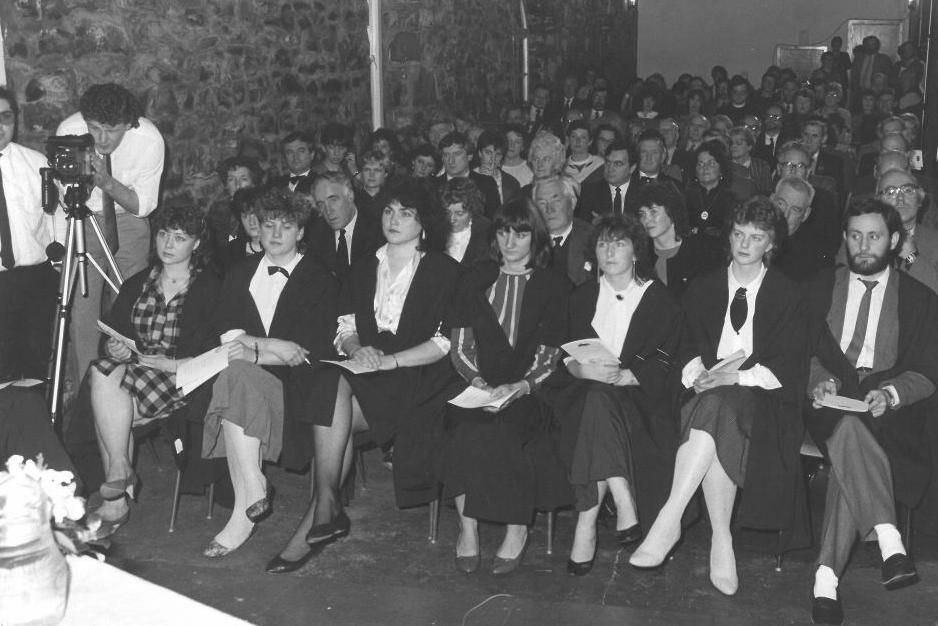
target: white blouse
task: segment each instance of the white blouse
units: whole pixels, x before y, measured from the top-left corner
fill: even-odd
[[[650,280],[640,284],[633,281],[623,290],[617,292],[603,275],[599,281],[600,287],[596,305],[596,310],[591,325],[603,345],[616,356],[620,355],[632,318],[646,291],[651,284]]]

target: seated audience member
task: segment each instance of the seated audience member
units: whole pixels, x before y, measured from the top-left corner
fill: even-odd
[[[847,249],[847,266],[825,275],[806,296],[812,306],[813,342],[810,382],[814,410],[804,418],[807,428],[831,464],[817,569],[814,580],[812,615],[815,624],[842,624],[844,611],[837,589],[856,539],[875,536],[882,557],[881,582],[888,591],[916,583],[919,577],[896,526],[896,501],[911,507],[919,502],[927,486],[929,463],[923,424],[932,411],[928,398],[934,393],[938,379],[938,338],[934,321],[938,316],[938,302],[933,292],[893,268],[905,236],[900,213],[878,199],[853,201],[846,212],[844,233]],[[826,397],[837,394],[861,400],[868,405],[868,412],[847,412],[821,406]]]
[[[892,170],[886,172],[878,178],[876,191],[877,197],[885,203],[893,207],[899,213],[904,231],[902,245],[898,250],[898,268],[938,293],[938,229],[920,222],[922,214],[927,210],[930,200],[913,175],[901,170]]]
[[[684,172],[680,165],[674,159],[677,149],[680,132],[680,127],[676,121],[672,118],[664,118],[659,121],[658,130],[662,137],[665,146],[664,169],[665,173],[676,180],[680,181],[680,187],[683,188],[684,182]]]
[[[834,266],[834,260],[831,243],[826,241],[821,222],[815,217],[812,207],[815,190],[806,180],[797,176],[788,176],[779,180],[770,199],[785,217],[788,229],[788,236],[778,247],[772,264],[794,282],[803,283],[813,278],[820,270]]]
[[[504,131],[505,139],[505,155],[501,167],[502,171],[510,175],[518,181],[522,189],[529,185],[533,180],[534,175],[527,161],[527,137],[523,129],[519,126],[510,126]]]
[[[504,135],[494,131],[483,131],[476,142],[479,166],[473,170],[479,174],[491,177],[496,183],[499,195],[499,206],[505,203],[521,197],[521,186],[518,180],[502,170],[502,164],[506,148]]]
[[[447,408],[446,442],[441,450],[443,498],[455,498],[461,529],[456,545],[456,568],[468,574],[479,568],[481,554],[478,519],[507,525],[505,536],[496,552],[491,571],[496,575],[509,574],[520,565],[528,540],[528,529],[536,509],[551,510],[569,502],[568,487],[558,466],[551,472],[553,456],[546,442],[545,419],[538,400],[532,395],[555,368],[565,333],[569,283],[562,275],[549,270],[550,242],[541,216],[526,202],[503,206],[493,221],[490,258],[479,263],[462,278],[457,292],[460,302],[453,321],[451,360],[466,384],[490,392],[493,399],[506,399],[505,404],[495,410]]]
[[[447,181],[442,190],[442,204],[448,214],[451,230],[445,253],[465,267],[469,267],[488,255],[489,245],[489,233],[491,222],[484,215],[484,198],[475,183],[469,179],[456,178]]]
[[[234,489],[234,504],[229,521],[202,553],[209,558],[223,557],[240,547],[252,534],[256,524],[271,514],[273,491],[262,471],[262,461],[280,461],[283,466],[297,472],[307,464],[312,448],[308,428],[300,423],[312,408],[322,411],[330,402],[317,374],[320,360],[334,357],[331,340],[337,306],[337,282],[314,258],[299,249],[311,212],[309,205],[281,188],[270,188],[256,201],[264,253],[236,266],[224,278],[216,314],[216,329],[229,351],[229,366],[216,377],[203,428],[202,458],[226,457]]]
[[[578,517],[567,573],[583,576],[592,569],[597,549],[596,521],[606,490],[612,494],[616,512],[616,539],[619,546],[630,547],[642,539],[642,523],[650,525],[667,496],[677,441],[677,424],[672,416],[670,370],[680,337],[681,315],[676,299],[655,279],[649,240],[639,221],[631,215],[604,216],[594,227],[589,246],[601,274],[598,282],[585,283],[572,294],[569,318],[569,337],[577,340],[597,337],[610,353],[609,362],[578,362],[572,357],[566,358],[566,372],[559,372],[547,384],[553,392],[549,397],[557,420],[558,450],[574,490]]]
[[[456,375],[449,362],[448,313],[453,300],[459,268],[444,252],[450,229],[442,208],[417,181],[401,181],[388,192],[388,200],[380,219],[387,244],[355,265],[345,283],[334,345],[356,365],[372,373],[354,374],[334,367],[322,377],[331,384],[331,392],[323,391],[304,414],[313,423],[315,488],[308,510],[286,546],[266,565],[269,573],[296,571],[326,545],[348,534],[351,524],[338,494],[350,468],[347,461],[353,434],[367,430],[379,446],[394,439],[394,483],[399,507],[422,505],[436,497],[437,478],[434,471],[444,403],[455,395]]]
[[[826,84],[824,88],[824,94],[821,106],[815,111],[816,115],[826,119],[835,116],[840,117],[849,128],[852,128],[852,117],[849,111],[841,106],[844,101],[844,90],[842,84],[838,82],[832,81]]]
[[[388,158],[390,165],[389,167],[388,178],[392,180],[399,176],[404,175],[406,169],[402,163],[403,159],[403,150],[398,137],[395,132],[387,128],[378,128],[371,133],[368,143],[368,151],[379,151],[385,154]]]
[[[621,214],[628,211],[634,211],[633,200],[638,191],[639,183],[633,184],[634,174],[637,168],[638,157],[636,149],[626,142],[616,141],[607,147],[603,172],[603,181],[584,186],[576,205],[575,213],[578,219],[590,222],[610,214]]]
[[[725,140],[728,140],[729,132],[734,127],[734,122],[729,116],[721,114],[717,114],[711,117],[711,123],[710,130],[715,132]]]
[[[485,216],[492,216],[500,204],[500,197],[498,187],[492,177],[475,172],[470,169],[471,146],[467,137],[461,133],[455,132],[446,136],[441,140],[440,149],[442,155],[444,174],[434,179],[438,190],[442,188],[445,182],[454,178],[469,178],[476,184],[485,199]]]
[[[264,193],[263,189],[251,187],[235,191],[230,206],[232,217],[237,220],[236,235],[220,247],[217,262],[224,273],[246,257],[263,253],[260,225],[256,210],[258,198]]]
[[[286,188],[290,191],[309,195],[314,177],[312,170],[312,164],[315,153],[315,141],[312,135],[305,131],[290,132],[281,142],[284,159],[288,169],[286,175],[271,177],[269,182],[270,186]]]
[[[739,587],[731,528],[735,509],[737,527],[781,530],[791,548],[809,543],[799,451],[804,436],[801,409],[806,381],[806,317],[797,286],[768,264],[775,247],[785,237],[785,220],[766,198],[757,196],[737,206],[728,217],[731,261],[728,267],[711,273],[692,284],[684,296],[685,326],[681,344],[682,384],[696,393],[681,408],[682,442],[677,452],[671,493],[643,542],[629,560],[637,568],[660,567],[681,537],[681,517],[693,494],[702,486],[712,530],[709,571],[711,583],[723,594],[734,595]],[[711,372],[719,360],[741,355],[741,365]],[[738,507],[734,506],[740,489],[742,493]]]
[[[386,200],[384,191],[391,169],[391,160],[384,152],[377,150],[371,150],[360,156],[361,163],[360,186],[356,188],[355,203],[359,210],[373,218],[377,219],[380,215]]]
[[[595,128],[593,143],[591,147],[591,152],[601,158],[605,155],[606,150],[611,143],[621,139],[621,134],[617,127],[611,124],[601,124]]]
[[[793,109],[785,118],[785,126],[783,130],[786,139],[796,138],[801,136],[801,131],[803,123],[811,117],[815,108],[814,93],[808,89],[800,89],[795,93],[793,104]]]
[[[426,178],[436,175],[440,168],[438,163],[436,149],[429,144],[423,144],[415,149],[411,155],[411,175],[415,178]]]
[[[649,248],[656,277],[676,298],[680,298],[690,282],[696,277],[707,273],[723,261],[722,252],[719,245],[712,238],[697,234],[691,234],[684,198],[669,186],[653,183],[643,187],[636,196],[637,216],[654,244]]]
[[[323,158],[312,166],[311,172],[316,175],[320,175],[330,172],[342,172],[353,179],[360,169],[356,166],[355,155],[352,149],[353,145],[351,128],[336,122],[330,122],[322,127],[320,134],[320,142]]]
[[[770,164],[775,163],[776,159],[777,149],[781,146],[783,137],[781,135],[784,123],[784,115],[782,107],[777,104],[769,104],[765,110],[764,131],[756,139],[752,154]]]
[[[526,117],[526,128],[528,136],[532,136],[541,130],[551,130],[560,124],[561,111],[553,105],[549,86],[541,83],[534,86],[531,93],[531,101],[523,110]]]
[[[567,129],[567,148],[569,155],[566,160],[562,175],[572,178],[581,185],[591,183],[601,179],[602,175],[603,158],[589,152],[591,141],[590,124],[583,119],[570,124]]]
[[[151,266],[125,280],[106,320],[112,328],[135,341],[139,354],[135,354],[129,346],[111,337],[105,344],[105,356],[93,362],[89,370],[92,409],[106,481],[98,488],[103,504],[94,513],[104,522],[118,526],[128,519],[130,511],[127,496],[134,497],[137,481],[131,458],[131,430],[133,423],[165,418],[186,405],[187,399],[176,386],[175,374],[180,364],[210,348],[216,341],[213,331],[213,316],[219,292],[219,280],[204,264],[208,240],[207,223],[197,207],[165,208],[154,215],[155,251]]]
[[[306,240],[309,244],[309,253],[313,256],[342,283],[348,275],[350,269],[358,260],[371,254],[384,243],[379,217],[371,213],[365,213],[357,209],[352,179],[342,172],[329,172],[318,177],[312,190],[319,215],[313,218],[306,231]]]
[[[715,238],[720,238],[728,216],[740,199],[732,189],[732,173],[728,151],[720,141],[710,140],[699,146],[694,155],[696,177],[686,187],[685,195],[692,232]]]
[[[693,155],[696,150],[703,141],[703,136],[710,128],[710,122],[708,118],[701,114],[692,114],[687,119],[685,126],[686,139],[680,146],[674,154],[673,161],[681,167],[688,179],[692,179],[696,161]]]
[[[579,285],[593,278],[593,267],[587,258],[586,249],[591,228],[589,223],[574,217],[577,189],[577,183],[568,177],[556,177],[535,181],[534,186],[534,203],[539,211],[547,227],[550,238],[551,252],[551,267],[556,271],[566,274],[574,285]]]
[[[664,139],[657,130],[652,129],[644,131],[639,137],[636,146],[638,157],[637,167],[632,174],[632,181],[636,183],[636,190],[647,183],[656,182],[672,186],[680,194],[681,182],[680,177],[674,178],[667,172],[676,170],[680,174],[680,167],[665,165],[667,151]]]
[[[212,249],[221,253],[227,246],[230,241],[241,235],[240,215],[232,208],[234,196],[237,190],[260,186],[263,182],[263,172],[257,160],[249,157],[238,156],[224,160],[217,171],[225,188],[220,195],[211,202],[207,211],[207,217],[209,224],[213,245]]]
[[[734,76],[730,83],[730,102],[719,109],[718,113],[726,116],[730,118],[734,125],[741,123],[745,115],[756,112],[756,107],[751,101],[751,86],[747,80],[740,76]]]
[[[801,145],[806,149],[811,160],[811,164],[809,168],[809,176],[826,176],[835,180],[838,206],[845,200],[848,190],[852,189],[853,183],[853,175],[848,169],[843,158],[824,149],[827,143],[827,124],[821,119],[813,117],[806,120],[802,125],[801,138]]]
[[[910,145],[903,134],[905,127],[902,119],[898,117],[886,117],[881,119],[876,127],[876,139],[861,146],[858,152],[859,162],[857,166],[857,174],[861,177],[871,176],[872,167],[878,154],[888,151],[899,151],[908,153]]]
[[[532,172],[532,182],[522,188],[522,193],[529,198],[533,198],[534,184],[540,180],[560,176],[565,164],[566,153],[564,145],[560,138],[553,134],[546,131],[541,131],[532,139],[528,152],[528,163]]]
[[[811,204],[811,227],[819,247],[818,251],[825,259],[834,256],[842,241],[841,213],[835,201],[835,194],[830,186],[822,187],[824,177],[809,177],[810,159],[806,150],[799,143],[789,142],[779,149],[776,171],[776,180],[787,177],[798,177],[811,184],[814,189],[814,195]]]
[[[772,174],[770,165],[758,157],[753,157],[751,153],[755,142],[752,132],[746,126],[736,126],[730,132],[730,138],[729,150],[732,161],[731,166],[733,180],[749,180],[756,194],[765,195],[771,193],[771,180]]]

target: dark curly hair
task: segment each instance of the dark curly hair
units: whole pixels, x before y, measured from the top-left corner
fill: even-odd
[[[437,197],[421,179],[401,178],[393,183],[386,192],[386,200],[385,207],[396,201],[402,206],[416,210],[418,220],[423,229],[423,236],[418,249],[425,252],[444,252],[451,233],[451,225],[447,214],[440,203]]]
[[[656,277],[651,251],[651,240],[638,218],[630,214],[620,215],[609,215],[602,218],[593,226],[586,251],[586,255],[589,261],[598,267],[598,261],[596,253],[596,246],[599,241],[610,241],[629,240],[632,245],[635,259],[633,264],[635,277],[643,283]]]
[[[230,206],[231,213],[236,219],[240,219],[243,215],[250,213],[257,215],[256,209],[257,207],[257,200],[265,190],[257,187],[249,187],[236,190],[231,201]]]
[[[211,257],[209,227],[201,209],[193,204],[184,204],[180,205],[168,205],[153,214],[151,218],[152,231],[155,237],[160,230],[168,231],[179,230],[199,241],[199,245],[192,252],[190,264],[193,268],[202,269],[208,265]],[[151,254],[151,264],[160,267],[162,263],[158,256],[154,244]]]
[[[490,242],[489,257],[500,265],[503,260],[497,237],[498,232],[511,229],[517,233],[526,232],[532,233],[530,255],[530,259],[527,268],[544,269],[550,265],[551,257],[550,236],[546,225],[540,212],[529,198],[507,202],[496,212],[490,232]]]
[[[242,167],[246,169],[250,172],[252,180],[252,185],[257,186],[262,185],[264,173],[257,159],[251,157],[241,156],[234,156],[224,160],[218,165],[217,172],[223,185],[227,183],[227,179],[228,173],[237,168]]]
[[[719,140],[711,139],[701,143],[693,153],[693,162],[695,166],[699,157],[703,153],[708,153],[716,160],[720,168],[721,177],[725,184],[730,184],[731,180],[731,162],[728,150],[725,144]]]
[[[106,125],[115,125],[126,124],[133,128],[139,127],[139,119],[143,114],[144,110],[135,96],[129,91],[123,87],[114,83],[105,83],[90,86],[81,96],[79,102],[79,110],[86,122],[93,121]]]
[[[788,234],[787,220],[782,212],[766,196],[756,195],[736,205],[729,214],[726,226],[727,241],[734,225],[751,225],[769,234],[773,245],[772,249],[767,252],[764,259],[767,264],[771,263],[775,254],[780,248]]]
[[[881,216],[886,225],[890,238],[894,233],[899,233],[899,239],[895,248],[887,251],[887,259],[891,265],[899,255],[907,235],[902,223],[902,219],[898,211],[892,206],[877,198],[861,196],[851,201],[845,212],[842,224],[842,229],[845,234],[851,219],[863,215],[872,214]]]
[[[309,222],[312,212],[312,204],[301,195],[292,193],[285,187],[267,187],[260,190],[253,199],[255,213],[261,222],[271,219],[280,219],[286,222],[293,222],[300,228],[304,228]]]
[[[446,182],[442,189],[441,198],[444,210],[453,204],[462,203],[465,210],[472,212],[471,213],[473,217],[477,217],[483,214],[485,201],[483,194],[476,184],[472,179],[468,178],[457,177],[453,178]]]
[[[675,234],[679,240],[690,234],[690,224],[684,197],[673,186],[654,181],[640,187],[636,199],[636,206],[640,208],[655,205],[662,206],[674,225]]]

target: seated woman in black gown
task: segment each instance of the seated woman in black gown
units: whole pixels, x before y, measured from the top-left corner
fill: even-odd
[[[309,429],[299,421],[311,399],[325,397],[325,391],[317,386],[321,359],[334,358],[333,339],[338,298],[336,280],[314,257],[301,251],[301,241],[310,216],[310,205],[285,188],[267,188],[256,200],[264,254],[249,258],[230,269],[225,278],[218,305],[215,330],[229,349],[229,366],[218,375],[213,386],[211,401],[204,418],[202,458],[226,458],[234,489],[234,504],[229,521],[202,553],[209,558],[223,557],[239,547],[250,537],[257,523],[270,515],[272,491],[262,471],[262,462],[279,460],[287,469],[300,470],[306,465],[313,449]]]
[[[451,232],[446,250],[447,254],[466,268],[487,255],[489,247],[489,229],[492,222],[484,216],[485,199],[475,182],[468,178],[459,177],[448,180],[443,187],[441,195],[443,206],[447,212],[451,226]]]
[[[126,496],[133,498],[137,480],[133,469],[131,428],[134,422],[168,417],[187,402],[175,385],[175,373],[180,364],[216,344],[212,322],[220,281],[205,265],[204,249],[208,247],[208,228],[200,210],[195,206],[167,208],[156,213],[153,219],[155,235],[154,256],[150,267],[129,278],[123,283],[106,321],[115,330],[134,340],[141,354],[135,356],[130,347],[115,339],[108,339],[105,345],[106,356],[93,362],[89,370],[92,409],[105,476],[99,490],[103,503],[96,513],[101,520],[118,526],[130,514]]]
[[[349,533],[351,523],[339,499],[339,489],[349,471],[353,434],[368,430],[378,446],[394,440],[394,479],[398,506],[404,507],[424,504],[436,498],[438,482],[433,468],[444,403],[455,394],[456,375],[449,362],[448,316],[458,273],[458,264],[443,253],[449,234],[447,214],[421,183],[402,180],[389,190],[381,218],[386,244],[354,265],[343,289],[335,346],[365,373],[353,374],[333,366],[328,410],[317,407],[307,410],[307,419],[313,420],[315,491],[308,510],[287,546],[267,565],[267,572],[276,573],[297,570],[321,547]]]
[[[535,508],[551,509],[567,502],[550,502],[556,490],[545,484],[553,474],[566,492],[566,485],[561,473],[543,465],[553,457],[538,454],[546,449],[546,433],[538,401],[531,395],[554,370],[564,335],[569,283],[565,276],[548,269],[549,235],[539,213],[529,201],[509,203],[496,214],[492,228],[490,260],[481,262],[460,281],[458,312],[454,312],[452,361],[464,380],[477,388],[490,391],[493,398],[510,398],[498,410],[448,408],[446,445],[442,450],[444,498],[454,497],[460,518],[460,533],[456,547],[456,567],[467,574],[475,571],[481,562],[477,519],[507,524],[506,535],[494,557],[493,574],[506,574],[517,568],[522,558]]]
[[[738,590],[738,580],[730,525],[738,489],[744,490],[736,515],[739,527],[792,530],[797,509],[796,495],[800,478],[799,449],[804,437],[800,408],[806,385],[807,363],[804,307],[796,285],[766,263],[786,233],[786,220],[767,198],[757,196],[736,207],[731,214],[729,238],[732,258],[729,267],[702,277],[690,286],[684,297],[685,327],[680,348],[683,386],[697,392],[681,409],[682,443],[677,452],[671,493],[642,544],[629,560],[636,568],[660,567],[680,538],[682,513],[698,487],[702,486],[711,525],[710,580],[719,591],[730,596]],[[713,369],[718,361],[736,355],[746,359],[736,368]]]
[[[713,238],[691,233],[684,199],[672,186],[651,182],[641,187],[636,197],[639,218],[654,245],[650,249],[656,276],[676,298],[680,298],[690,282],[697,276],[705,274],[720,265],[723,259],[721,247]]]
[[[572,357],[565,358],[566,372],[560,371],[550,380],[551,398],[558,425],[558,447],[575,494],[579,515],[567,572],[581,576],[591,571],[597,548],[596,524],[600,506],[607,489],[611,494],[617,511],[616,532],[618,544],[628,547],[639,542],[643,534],[639,520],[651,523],[667,496],[679,430],[670,407],[673,393],[671,362],[677,350],[682,318],[676,300],[660,282],[653,280],[654,270],[648,256],[650,242],[643,228],[632,215],[603,217],[594,227],[590,246],[601,274],[600,280],[579,286],[570,299],[569,336],[577,340],[597,337],[613,358],[606,362],[578,362]]]
[[[220,248],[218,256],[219,267],[225,272],[240,262],[244,258],[262,254],[264,250],[261,244],[261,231],[259,219],[256,210],[259,198],[263,196],[264,190],[252,187],[236,190],[230,204],[231,213],[237,221],[234,238],[230,239]]]

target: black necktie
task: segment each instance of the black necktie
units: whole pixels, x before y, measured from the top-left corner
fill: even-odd
[[[119,248],[119,242],[118,231],[116,221],[116,213],[114,199],[102,190],[102,203],[103,231],[105,241],[112,253],[116,253]],[[111,159],[111,154],[105,155],[106,172],[110,176],[112,172]]]
[[[859,279],[864,285],[866,290],[862,296],[859,306],[853,335],[846,351],[845,356],[855,368],[865,340],[869,317],[872,291],[878,283],[878,281],[868,281]]]
[[[338,232],[338,239],[336,251],[336,272],[341,273],[349,268],[349,257],[348,244],[346,238],[346,233],[345,229],[340,229]]]
[[[561,236],[556,236],[552,238],[553,246],[554,247],[560,247],[563,240],[563,237]]]
[[[273,276],[274,274],[281,273],[284,277],[289,278],[290,274],[284,267],[276,266],[268,266],[267,270],[270,276]]]
[[[623,200],[621,191],[621,187],[615,187],[615,196],[613,202],[613,210],[614,214],[622,214],[623,210]]]
[[[11,269],[15,266],[15,261],[13,253],[12,240],[9,216],[3,188],[3,184],[2,173],[0,173],[0,261],[5,268]]]
[[[736,291],[730,306],[730,318],[731,324],[735,332],[739,333],[746,320],[748,313],[748,305],[746,297],[746,288],[740,286]]]

